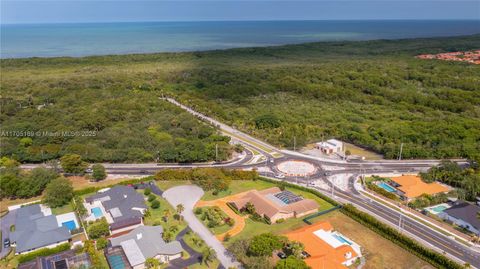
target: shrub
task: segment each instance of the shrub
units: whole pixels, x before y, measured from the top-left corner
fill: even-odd
[[[282,223],[286,220],[283,218],[279,218],[281,219],[277,219],[276,222],[276,223],[280,224],[278,223]]]
[[[46,187],[44,199],[44,203],[45,203],[51,207],[59,207],[64,205],[70,202],[73,197],[73,189],[72,184],[67,178],[60,177],[51,181]]]
[[[105,218],[103,218],[89,225],[87,229],[88,236],[92,239],[97,239],[103,236],[106,236],[110,234],[109,226]]]
[[[235,222],[236,221],[232,218],[225,218],[225,220],[224,220],[226,224],[230,226],[234,226]]]
[[[19,255],[18,258],[19,263],[22,263],[30,261],[35,259],[36,257],[47,256],[71,249],[70,248],[70,244],[69,243],[65,243],[52,248],[45,248],[24,254]]]
[[[154,194],[150,194],[149,196],[148,194],[148,201],[151,202],[156,199],[156,196]]]
[[[100,250],[106,248],[106,247],[108,243],[106,238],[102,237],[96,240],[96,246],[97,250]]]
[[[160,202],[157,200],[153,200],[151,203],[151,207],[154,209],[158,209],[160,206]]]
[[[107,176],[107,174],[104,166],[100,164],[94,164],[92,167],[92,177],[95,181],[99,181],[105,179]]]
[[[151,193],[151,188],[146,188],[144,191],[144,195],[149,196]]]
[[[258,235],[253,237],[249,245],[248,250],[249,254],[253,256],[270,256],[274,250],[277,250],[282,248],[284,244],[285,240],[283,237],[275,235],[271,233],[266,233]]]
[[[202,208],[198,207],[194,209],[196,210],[193,212],[197,215],[199,215],[203,213],[203,212]]]

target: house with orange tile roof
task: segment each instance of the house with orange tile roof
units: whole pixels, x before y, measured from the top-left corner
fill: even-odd
[[[328,222],[321,222],[313,225],[304,227],[286,234],[285,235],[289,240],[301,242],[305,246],[305,251],[309,254],[305,260],[306,264],[313,269],[344,269],[353,264],[358,258],[362,256],[361,251],[361,247],[357,244],[337,231],[334,230],[332,225]]]
[[[451,188],[443,184],[437,182],[427,183],[422,180],[419,176],[413,175],[401,175],[403,176],[395,177],[391,178],[392,184],[397,190],[397,194],[401,196],[405,200],[410,200],[418,197],[423,194],[434,195],[441,193],[449,192]]]
[[[251,190],[241,197],[229,203],[238,210],[244,210],[249,202],[253,204],[257,213],[263,217],[268,219],[271,223],[275,223],[278,219],[284,219],[301,217],[318,211],[319,206],[316,201],[309,199],[305,199],[292,193],[289,191],[282,191],[277,187],[273,187],[268,189],[257,191],[259,190]]]

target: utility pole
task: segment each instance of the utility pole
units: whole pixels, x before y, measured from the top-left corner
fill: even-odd
[[[296,151],[296,136],[294,136],[293,150]]]
[[[400,148],[399,156],[398,160],[401,160],[402,159],[402,155],[403,147],[404,143],[401,143]]]
[[[216,142],[215,147],[215,161],[218,162],[218,145]]]

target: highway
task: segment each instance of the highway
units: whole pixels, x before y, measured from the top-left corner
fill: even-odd
[[[320,189],[309,183],[320,180],[335,188],[336,200],[353,204],[361,210],[375,216],[380,220],[394,227],[401,227],[401,232],[415,239],[426,246],[438,251],[461,263],[467,263],[476,268],[480,268],[480,253],[442,233],[414,220],[410,217],[374,200],[368,198],[351,188],[346,191],[335,187],[326,179],[326,175],[354,174],[358,176],[364,174],[401,173],[414,173],[425,170],[440,163],[440,160],[392,160],[364,161],[360,160],[350,161],[316,157],[288,150],[282,150],[277,148],[185,106],[170,98],[160,98],[180,107],[200,119],[219,128],[222,133],[231,137],[235,142],[244,145],[246,149],[245,154],[239,158],[223,163],[177,164],[158,164],[154,163],[144,164],[104,164],[108,174],[139,175],[150,175],[161,169],[172,168],[219,167],[234,169],[265,169],[270,170],[269,176],[296,183],[302,183],[309,187],[314,188],[329,195],[328,191]],[[278,163],[290,160],[304,161],[315,165],[315,172],[304,178],[283,176],[279,177],[280,172],[277,168]],[[254,151],[265,157],[262,161],[254,162]],[[462,165],[467,165],[466,160],[453,160]],[[28,169],[38,165],[27,165],[21,167]],[[354,177],[349,178],[349,184],[353,185]]]

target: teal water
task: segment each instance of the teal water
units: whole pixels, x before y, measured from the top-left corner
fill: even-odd
[[[333,41],[387,39],[464,35],[480,33],[480,21],[475,21],[261,21],[227,22],[162,22],[51,24],[1,25],[1,41],[0,58],[7,58],[71,56],[141,53],[189,51],[289,44],[319,41]]]

